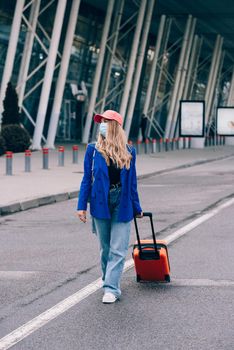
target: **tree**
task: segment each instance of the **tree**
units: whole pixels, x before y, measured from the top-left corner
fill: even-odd
[[[18,97],[15,89],[13,85],[9,81],[6,91],[6,95],[4,100],[3,103],[4,110],[2,114],[3,115],[2,122],[2,126],[12,124],[19,124],[20,122],[20,116],[18,104]]]
[[[23,152],[27,149],[28,149],[31,143],[30,138],[30,136],[27,131],[20,126],[20,125],[13,124],[11,125],[6,125],[2,127],[1,136],[3,139],[3,150],[4,148],[8,151],[17,152]]]

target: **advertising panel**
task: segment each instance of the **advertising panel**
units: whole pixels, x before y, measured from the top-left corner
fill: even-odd
[[[204,137],[204,131],[205,109],[205,102],[203,101],[188,101],[182,100],[184,101],[180,101],[180,109],[179,128],[179,132],[181,137]]]
[[[234,107],[218,107],[217,110],[217,133],[218,135],[229,136],[234,136]]]

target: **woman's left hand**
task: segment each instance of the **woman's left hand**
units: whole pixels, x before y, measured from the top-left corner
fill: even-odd
[[[142,218],[143,216],[143,212],[140,213],[135,216],[138,218]]]

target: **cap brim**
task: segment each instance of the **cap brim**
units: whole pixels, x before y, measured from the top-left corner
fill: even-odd
[[[110,118],[107,116],[105,116],[97,114],[97,115],[94,116],[94,121],[97,123],[101,123],[101,119],[103,118],[109,120],[114,120],[114,119],[110,117]]]
[[[99,123],[101,123],[101,118],[104,116],[97,114],[94,116],[94,122]]]

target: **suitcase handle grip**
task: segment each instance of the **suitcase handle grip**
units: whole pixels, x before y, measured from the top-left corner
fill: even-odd
[[[151,218],[152,218],[152,212],[143,212],[143,215],[144,217],[147,216]]]
[[[146,217],[150,217],[151,227],[153,239],[154,249],[155,247],[155,253],[158,258],[158,254],[159,255],[157,248],[156,239],[154,228],[152,216],[152,212],[143,212],[143,217],[148,216]],[[140,254],[142,254],[142,248],[140,240],[139,232],[136,218],[138,217],[134,216],[134,220],[136,232],[137,239],[139,248]]]

